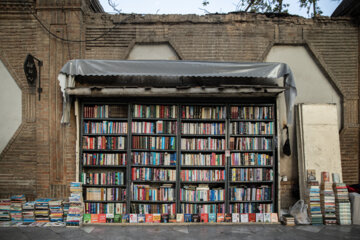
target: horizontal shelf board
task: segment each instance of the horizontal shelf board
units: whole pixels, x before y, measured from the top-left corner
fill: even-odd
[[[135,121],[177,121],[177,118],[145,118],[133,117],[132,120]]]
[[[125,168],[128,166],[124,165],[84,165],[81,167],[86,168]]]
[[[224,122],[227,120],[225,119],[189,119],[189,118],[187,119],[181,118],[181,121],[184,122]]]
[[[93,184],[84,184],[81,186],[86,187],[119,187],[123,188],[127,186],[125,185],[99,185],[95,184],[97,185]]]
[[[198,169],[205,168],[225,168],[225,166],[207,166],[195,165],[197,166],[191,165],[181,165],[181,168],[194,168]]]
[[[274,135],[272,134],[230,134],[230,137],[274,137]]]
[[[176,150],[171,150],[155,149],[131,149],[132,152],[176,152]]]
[[[163,184],[169,183],[170,184],[174,184],[177,182],[175,181],[163,181],[147,180],[132,180],[133,183],[145,183],[147,184],[156,183],[154,184],[158,183]]]
[[[230,168],[271,168],[274,166],[272,165],[248,165],[244,166],[238,165],[231,165]]]
[[[124,149],[82,149],[83,152],[104,152],[108,153],[113,152],[125,152],[128,150]]]
[[[212,137],[217,138],[224,138],[226,137],[225,134],[181,134],[181,137],[188,138],[188,137],[195,138],[193,137],[199,138],[203,137],[204,138]]]
[[[84,200],[84,202],[85,202],[92,203],[90,202],[99,203],[126,203],[126,200]]]
[[[181,201],[183,200],[179,201],[182,203],[197,204],[214,204],[225,203],[225,200],[221,201]]]
[[[135,164],[131,165],[131,167],[144,168],[176,168],[176,165],[133,165]]]
[[[235,153],[248,153],[246,152],[255,153],[267,153],[274,152],[273,148],[272,150],[230,150],[230,152]]]
[[[84,121],[126,121],[127,123],[128,119],[129,118],[112,118],[108,117],[110,118],[83,118]]]
[[[83,136],[126,136],[129,134],[125,133],[84,133]]]
[[[183,153],[225,153],[225,150],[179,150]]]
[[[272,183],[275,181],[229,181],[229,183],[237,183],[246,184],[261,183]]]
[[[175,137],[178,135],[174,134],[160,133],[132,133],[132,136],[168,136],[172,137],[171,136]]]
[[[186,184],[225,184],[225,181],[182,181],[179,183]]]
[[[154,204],[169,203],[175,203],[176,201],[177,200],[169,201],[164,201],[158,200],[160,201],[146,200],[131,200],[131,203],[145,203]]]
[[[232,119],[231,117],[230,122],[271,122],[276,120],[273,119]]]
[[[233,203],[271,203],[274,201],[272,200],[241,200],[243,201],[237,200],[231,200],[228,202]]]

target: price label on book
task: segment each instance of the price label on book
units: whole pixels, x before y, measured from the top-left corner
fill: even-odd
[[[230,157],[230,150],[226,150],[225,152],[225,156],[228,157]]]

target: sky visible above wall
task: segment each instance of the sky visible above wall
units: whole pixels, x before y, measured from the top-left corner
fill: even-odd
[[[118,4],[117,9],[121,9],[121,13],[157,14],[194,14],[203,15],[207,11],[211,13],[225,13],[232,12],[237,10],[237,5],[239,1],[235,0],[209,0],[210,4],[205,8],[202,4],[203,0],[156,0],[152,1],[148,0],[134,0],[130,1],[120,0],[111,0],[115,3]],[[323,12],[322,16],[330,16],[340,3],[342,1],[332,0],[319,0],[318,4]],[[305,17],[311,17],[306,13],[306,9],[301,9],[299,6],[299,0],[284,0],[284,3],[290,3],[289,14],[298,15]],[[116,13],[109,5],[107,0],[100,0],[105,12],[112,13]],[[206,8],[206,11],[202,10]]]

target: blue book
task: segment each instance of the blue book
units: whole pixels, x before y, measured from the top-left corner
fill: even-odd
[[[216,213],[209,213],[209,222],[216,222]]]
[[[192,222],[192,214],[184,214],[184,222]]]

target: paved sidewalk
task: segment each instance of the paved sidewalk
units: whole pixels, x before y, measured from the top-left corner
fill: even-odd
[[[49,228],[29,227],[4,227],[0,228],[0,240],[34,240],[32,239],[47,240],[73,239],[82,240],[92,240],[99,239],[103,240],[124,239],[169,240],[182,239],[190,240],[194,239],[219,240],[231,239],[242,240],[275,239],[293,240],[306,239],[332,240],[353,239],[360,239],[360,225],[344,226],[302,226],[288,227],[280,225],[218,225],[170,226],[162,225],[160,226],[87,226],[80,228],[75,228],[53,227]]]

